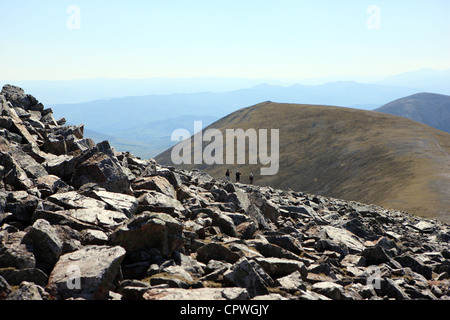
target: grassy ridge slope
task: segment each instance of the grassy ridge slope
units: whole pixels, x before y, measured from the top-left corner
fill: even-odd
[[[243,182],[247,182],[246,176],[252,171],[255,175],[255,183],[259,185],[268,185],[278,188],[288,188],[343,199],[375,204],[449,222],[450,194],[450,134],[432,128],[405,118],[377,112],[329,106],[286,104],[268,102],[239,110],[218,121],[207,128],[216,128],[224,133],[226,128],[235,129],[280,129],[280,170],[276,176],[259,176],[260,165],[211,165],[183,166],[187,169],[195,167],[202,169],[217,178],[224,178],[224,172],[228,167],[233,170],[239,169],[244,175]],[[172,165],[170,154],[170,149],[155,158],[162,164]]]

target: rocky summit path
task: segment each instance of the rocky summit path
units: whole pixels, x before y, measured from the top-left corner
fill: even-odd
[[[217,180],[200,171],[186,171],[160,166],[152,160],[143,160],[126,152],[116,152],[107,141],[97,144],[83,136],[83,126],[67,126],[64,119],[54,120],[52,110],[44,107],[37,99],[17,87],[6,85],[0,95],[0,300],[61,300],[66,299],[115,300],[378,300],[450,299],[450,227],[438,221],[422,219],[408,214],[370,205],[302,193]]]

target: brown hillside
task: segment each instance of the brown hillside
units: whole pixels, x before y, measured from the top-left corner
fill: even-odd
[[[450,134],[438,130],[402,117],[370,111],[328,106],[285,104],[268,102],[239,110],[213,124],[206,129],[215,128],[220,130],[225,134],[225,129],[280,129],[280,166],[278,174],[271,176],[260,176],[261,165],[183,165],[187,170],[196,167],[204,170],[215,177],[223,179],[227,168],[234,170],[239,169],[243,174],[242,182],[247,183],[249,173],[253,172],[255,176],[255,184],[325,195],[325,196],[374,204],[408,212],[429,218],[436,218],[446,222],[450,222]],[[170,149],[155,158],[160,163],[173,166]],[[210,143],[205,141],[204,147]]]

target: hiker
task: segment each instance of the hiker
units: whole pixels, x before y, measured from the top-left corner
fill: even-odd
[[[239,171],[236,171],[236,183],[239,183],[240,182],[240,178],[241,174]]]
[[[226,177],[229,182],[230,180],[230,178],[231,172],[228,168],[226,172]]]
[[[252,185],[254,180],[254,176],[252,172],[249,177],[250,184]]]

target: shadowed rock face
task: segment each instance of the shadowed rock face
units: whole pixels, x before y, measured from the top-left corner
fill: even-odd
[[[52,113],[18,88],[7,87],[0,97],[4,129],[9,130],[17,118],[8,116],[17,108],[21,118],[14,135],[0,136],[0,299],[21,300],[71,299],[104,300],[108,299],[193,300],[301,299],[306,300],[417,299],[450,299],[450,225],[381,207],[305,193],[222,181],[198,170],[188,171],[159,165],[153,160],[142,160],[129,153],[117,152],[106,142],[98,144],[84,144],[81,127],[65,127],[62,121],[47,121]],[[48,139],[60,139],[62,144],[74,146],[72,150],[48,143]]]

